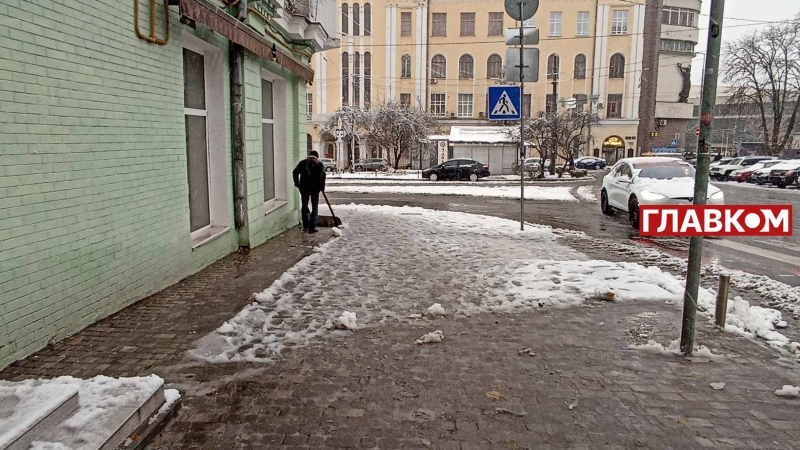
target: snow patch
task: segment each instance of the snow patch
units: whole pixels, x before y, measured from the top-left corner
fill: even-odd
[[[337,318],[334,324],[336,328],[344,329],[349,330],[354,330],[358,328],[357,321],[356,313],[344,311],[339,318]]]
[[[681,355],[683,354],[680,348],[680,344],[678,339],[675,339],[666,347],[654,340],[649,340],[646,344],[634,345],[629,345],[627,348],[631,350],[635,350],[667,355]],[[701,345],[693,350],[693,356],[712,359],[717,359],[724,358],[722,355],[714,354],[707,346]]]
[[[153,424],[163,416],[181,396],[177,389],[165,389],[164,392],[165,402],[154,416],[150,418],[148,424]]]
[[[519,198],[520,190],[518,186],[484,186],[479,184],[441,185],[394,185],[390,186],[384,185],[337,185],[326,187],[327,192],[359,193],[366,194],[405,194],[428,195],[447,195],[504,198]],[[561,186],[556,187],[530,186],[525,186],[525,198],[535,200],[578,201],[570,192],[571,187]]]
[[[331,230],[335,236],[340,237],[342,236],[342,230],[337,227],[332,227]]]
[[[414,342],[419,345],[427,343],[439,343],[445,338],[441,330],[437,330],[432,332],[426,333]]]
[[[710,387],[714,390],[723,390],[726,384],[727,383],[721,382],[717,383],[710,383]]]
[[[434,303],[434,304],[430,306],[427,310],[427,315],[432,316],[445,316],[446,314],[444,309],[440,303]]]
[[[786,397],[796,397],[800,396],[800,386],[785,385],[780,389],[775,391],[775,395]]]
[[[593,186],[579,186],[577,189],[577,193],[580,198],[586,201],[593,202],[597,202],[598,200],[594,190]]]

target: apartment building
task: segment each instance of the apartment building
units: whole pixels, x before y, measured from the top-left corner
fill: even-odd
[[[603,122],[592,130],[591,145],[582,152],[604,156],[610,161],[671,144],[676,134],[681,133],[678,145],[683,146],[682,129],[691,118],[691,108],[684,96],[685,67],[690,67],[698,32],[696,28],[701,0],[541,0],[537,14],[524,25],[540,28],[539,82],[526,83],[522,109],[527,116],[563,108],[563,100],[574,96],[580,108],[595,108]],[[313,65],[318,76],[309,93],[308,145],[330,155],[335,144],[320,133],[325,122],[343,103],[367,108],[375,102],[392,101],[426,108],[440,118],[441,132],[446,134],[452,125],[495,125],[487,120],[487,87],[505,82],[505,29],[520,26],[505,13],[502,1],[453,0],[399,1],[370,0],[364,4],[338,0],[339,18],[337,25],[342,44],[338,55],[333,52],[314,56]],[[379,150],[367,143],[364,150],[348,148],[353,159],[378,156]]]

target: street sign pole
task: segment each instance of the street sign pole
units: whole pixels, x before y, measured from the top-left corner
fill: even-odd
[[[694,205],[705,205],[708,187],[710,158],[707,140],[711,131],[712,119],[712,112],[715,106],[721,45],[724,4],[726,0],[711,0],[710,21],[708,33],[708,41],[703,82],[700,127],[700,133],[697,152],[697,168],[694,187]],[[700,276],[703,241],[703,236],[691,236],[690,241],[686,283],[684,295],[684,302],[680,348],[685,355],[691,356],[694,348],[695,325]]]
[[[524,133],[524,106],[520,112],[520,158],[518,166],[520,170],[520,230],[524,232],[524,208],[525,190],[524,185],[525,165],[524,163],[526,155]],[[520,63],[519,67],[520,83],[520,105],[524,105],[524,75],[523,71],[524,65],[524,23],[520,20],[520,31],[519,35],[520,43]],[[523,16],[524,1],[520,1],[519,6],[520,16]]]

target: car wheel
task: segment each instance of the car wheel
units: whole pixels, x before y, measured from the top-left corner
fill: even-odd
[[[601,210],[603,214],[608,215],[612,215],[614,214],[614,210],[610,205],[608,201],[607,191],[604,188],[601,192]]]
[[[438,176],[436,173],[431,173],[429,177],[430,181],[437,181],[439,177]]]
[[[629,202],[628,208],[629,214],[629,219],[631,226],[637,229],[639,228],[639,206],[637,197],[632,197]]]
[[[365,169],[361,166],[355,166],[355,171],[357,172],[361,172]]]
[[[326,172],[333,172],[333,168],[329,167],[326,167]]]
[[[777,181],[776,184],[778,188],[785,189],[787,186],[786,182],[782,181]]]
[[[600,164],[596,164],[594,167],[594,170],[600,170],[601,167]]]
[[[479,176],[475,173],[473,173],[469,175],[469,180],[473,182],[477,182],[479,180]]]

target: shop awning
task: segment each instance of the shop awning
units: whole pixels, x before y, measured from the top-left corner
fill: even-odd
[[[273,57],[272,44],[255,31],[229,14],[222,8],[213,4],[206,0],[180,0],[181,14],[207,26],[227,39],[240,45],[254,53],[265,60],[274,62],[308,82],[313,82],[314,71],[306,66],[280,50],[279,49]]]

